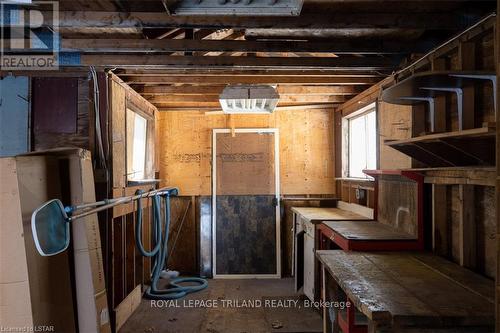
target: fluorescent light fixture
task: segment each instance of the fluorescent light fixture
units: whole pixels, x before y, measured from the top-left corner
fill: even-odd
[[[280,97],[275,88],[267,85],[232,85],[225,88],[219,97],[219,101],[224,113],[229,114],[269,114],[273,113],[278,103]]]
[[[303,0],[165,0],[163,1],[171,15],[220,15],[243,16],[296,16],[300,15],[303,3]]]

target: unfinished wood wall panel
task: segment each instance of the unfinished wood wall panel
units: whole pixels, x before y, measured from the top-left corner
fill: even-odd
[[[411,235],[418,236],[417,209],[417,183],[400,177],[384,176],[379,178],[378,189],[379,187],[378,201],[378,209],[377,218],[379,222],[391,225],[393,227]]]
[[[394,140],[401,139],[407,139],[411,137],[412,131],[412,107],[408,106],[396,105],[383,102],[378,102],[378,125],[379,129],[378,133],[379,137],[379,169],[388,169],[411,168],[411,158],[385,145],[384,141],[388,139]]]
[[[460,265],[473,269],[476,267],[477,255],[477,226],[475,218],[475,206],[474,202],[475,194],[475,189],[473,185],[459,185],[459,235]]]
[[[232,122],[236,128],[278,128],[280,137],[280,166],[281,188],[282,194],[335,194],[334,176],[333,123],[333,110],[298,110],[296,111],[278,111],[271,115],[238,115],[232,117]],[[160,112],[158,119],[158,129],[159,143],[160,176],[164,185],[178,186],[182,195],[211,195],[211,151],[212,129],[230,127],[229,117],[222,115],[206,115],[202,112]]]
[[[127,196],[135,194],[138,189],[149,191],[155,185],[132,186],[127,183],[127,157],[131,156],[131,152],[127,153],[127,146],[133,138],[130,134],[127,141],[127,127],[132,128],[130,118],[127,125],[127,109],[135,112],[147,119],[147,147],[145,167],[145,178],[154,178],[156,169],[154,144],[155,140],[155,126],[157,109],[114,75],[108,74],[109,120],[111,137],[110,142],[112,177],[111,181],[112,189],[108,195],[112,197]],[[140,254],[135,245],[135,226],[137,219],[135,212],[136,202],[114,207],[107,221],[111,226],[107,239],[111,250],[105,262],[112,263],[108,278],[108,287],[112,306],[116,313],[116,323],[119,324],[131,313],[119,311],[126,307],[127,297],[136,290],[138,285],[149,283],[151,270],[151,258],[145,258]],[[151,200],[143,199],[143,215],[142,238],[145,249],[151,250]]]
[[[126,133],[125,126],[126,108],[125,89],[118,83],[113,80],[110,80],[110,102],[112,126],[112,136],[111,140],[112,144],[113,188],[121,188],[125,187],[126,179],[126,151],[125,147]]]
[[[495,203],[494,187],[486,186],[474,186],[473,191],[473,208],[467,209],[463,201],[464,197],[463,192],[462,185],[447,186],[448,205],[447,206],[448,225],[450,226],[451,257],[456,263],[461,263],[465,266],[473,265],[475,270],[489,277],[494,278],[495,274],[496,261],[495,214],[494,201]],[[468,223],[465,229],[473,227],[476,235],[472,240],[465,238],[470,243],[475,243],[473,249],[467,249],[463,247],[464,236],[462,234],[462,228],[461,223]],[[472,217],[466,214],[472,221],[463,221],[462,213],[465,209],[474,211],[474,216]],[[473,258],[463,256],[467,254],[465,251],[475,253]],[[466,237],[472,232],[468,231],[465,235]]]
[[[437,254],[448,258],[450,252],[449,233],[447,219],[447,212],[446,205],[448,197],[447,196],[447,190],[446,185],[441,185],[433,184],[432,187],[432,198],[433,196],[432,207],[433,234],[432,245],[433,251]]]
[[[495,188],[488,186],[475,186],[475,207],[477,230],[477,269],[481,271],[486,275],[492,278],[495,278],[496,256],[496,239],[495,235],[496,231],[496,225],[495,221],[496,217],[495,210]]]
[[[275,138],[273,133],[238,133],[233,137],[231,133],[218,133],[216,141],[217,151],[216,180],[217,196],[224,195],[272,195],[276,193],[275,164]]]
[[[198,274],[197,259],[197,255],[199,246],[198,225],[196,213],[196,204],[193,197],[175,197],[171,199],[171,222],[169,242],[169,252],[167,266],[171,269],[179,271],[183,274]]]
[[[110,75],[109,80],[109,99],[111,119],[112,147],[113,188],[125,188],[127,185],[127,163],[132,161],[127,159],[127,135],[133,132],[127,133],[127,123],[131,123],[130,113],[127,118],[127,108],[147,119],[147,131],[146,160],[145,177],[150,179],[154,178],[154,174],[156,170],[154,144],[156,140],[155,128],[157,111],[155,107],[118,78],[114,75]],[[128,124],[129,128],[132,125]]]

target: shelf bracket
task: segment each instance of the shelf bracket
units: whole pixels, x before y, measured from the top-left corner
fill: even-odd
[[[455,77],[470,79],[485,80],[489,80],[492,84],[493,88],[494,106],[495,116],[497,113],[497,80],[496,75],[476,74],[450,74],[450,76]]]
[[[412,96],[409,96],[405,97],[401,97],[398,99],[403,100],[417,101],[428,102],[429,104],[430,122],[431,128],[431,132],[434,132],[435,124],[435,99],[432,97],[422,97]]]
[[[454,92],[456,94],[457,98],[457,106],[458,116],[459,130],[463,130],[463,89],[461,88],[449,87],[421,87],[420,89],[432,91]]]

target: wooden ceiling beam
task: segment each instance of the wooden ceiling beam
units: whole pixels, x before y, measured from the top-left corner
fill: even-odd
[[[211,107],[201,106],[197,107],[191,106],[183,106],[179,107],[171,106],[169,107],[157,107],[158,111],[163,112],[176,112],[193,111],[197,112],[218,111],[222,111],[220,106],[216,107]],[[322,110],[335,108],[338,104],[333,103],[331,104],[313,104],[303,105],[277,106],[275,111],[286,111],[301,110],[322,109]]]
[[[229,75],[225,76],[217,75],[215,76],[192,77],[186,76],[142,76],[122,78],[127,84],[147,84],[151,85],[172,84],[198,84],[205,85],[238,84],[282,84],[305,85],[323,85],[327,84],[334,85],[371,85],[380,81],[380,78],[366,77],[347,77],[311,76],[313,77],[303,76],[290,77],[284,76],[255,76],[251,75],[247,76],[233,76]]]
[[[291,77],[299,76],[336,77],[377,77],[386,76],[376,71],[360,71],[336,70],[335,68],[316,70],[318,69],[300,69],[300,68],[289,70],[243,69],[243,70],[227,68],[207,69],[187,69],[169,68],[159,69],[127,68],[117,69],[113,72],[120,77],[141,76],[201,76],[229,75],[234,76],[273,76],[280,77],[284,76]]]
[[[136,91],[144,96],[167,95],[183,95],[187,96],[194,95],[214,95],[218,96],[222,91],[226,85],[202,86],[167,86],[159,85],[157,86],[133,86]],[[280,95],[306,95],[310,96],[321,95],[355,95],[362,91],[354,86],[296,86],[278,85],[277,90]]]
[[[242,57],[220,56],[215,57],[203,56],[174,56],[156,55],[116,54],[81,54],[79,63],[73,63],[65,66],[89,66],[91,65],[99,67],[123,67],[127,66],[136,67],[149,67],[156,68],[164,66],[195,68],[218,68],[222,67],[237,68],[251,68],[255,69],[266,68],[279,68],[283,69],[292,68],[333,68],[355,70],[385,70],[398,67],[392,59],[381,57],[355,57],[345,56],[334,58],[326,58],[308,57],[298,58],[276,57]]]
[[[299,17],[253,17],[231,16],[171,16],[167,13],[157,12],[122,12],[78,11],[60,11],[59,16],[59,26],[76,28],[81,27],[90,27],[103,28],[112,27],[127,28],[131,27],[154,28],[197,28],[214,29],[233,28],[237,29],[256,28],[303,28],[316,29],[333,28],[337,29],[352,28],[375,28],[398,27],[402,29],[414,29],[459,30],[481,17],[472,10],[468,11],[467,17],[459,12],[427,12],[423,13],[407,12],[352,12],[348,14],[332,10],[328,11],[311,11],[303,12]],[[54,26],[50,19],[53,15],[42,15],[46,20],[44,24]]]
[[[221,109],[219,102],[162,102],[160,103],[153,103],[155,107],[159,109],[168,108],[180,108],[178,107],[187,108],[202,108]],[[306,103],[279,103],[278,106],[285,107],[302,107],[310,105],[321,105],[326,108],[340,105],[342,104],[337,102],[333,103],[312,103],[308,102]]]
[[[129,52],[140,53],[163,52],[284,52],[336,53],[334,54],[391,54],[410,53],[416,51],[418,46],[416,43],[392,42],[378,41],[374,43],[359,43],[345,39],[341,41],[331,43],[317,42],[283,41],[257,41],[233,40],[244,35],[240,32],[236,32],[221,40],[208,39],[204,40],[178,39],[168,39],[170,35],[160,39],[77,39],[62,39],[61,44],[62,52],[105,53]]]
[[[219,99],[218,96],[210,95],[199,95],[195,96],[191,95],[190,96],[182,95],[162,95],[160,96],[156,96],[148,97],[148,101],[153,104],[170,103],[172,104],[177,103],[219,103]],[[301,95],[282,95],[280,98],[280,103],[343,103],[347,101],[347,98],[343,96],[335,96]]]

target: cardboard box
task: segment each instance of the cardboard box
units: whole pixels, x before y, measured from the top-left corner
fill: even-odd
[[[34,210],[46,201],[55,198],[61,199],[65,205],[73,205],[95,201],[94,181],[90,153],[84,149],[68,148],[32,153],[11,158],[0,159],[0,179],[2,184],[0,192],[0,207],[2,212],[0,222],[0,327],[20,327],[47,326],[52,327],[57,332],[104,333],[111,332],[108,309],[98,221],[96,213],[72,223],[72,243],[67,251],[51,257],[42,257],[37,252],[31,232],[31,215]]]
[[[105,284],[105,280],[99,227],[97,214],[92,214],[73,223],[72,230],[75,265],[75,277],[77,289],[78,315],[80,332],[99,332],[104,333],[111,332],[111,327],[109,321],[109,314]],[[71,183],[71,204],[75,205],[85,203],[96,202],[92,163],[89,151],[79,150],[71,155],[69,164]]]
[[[29,291],[28,270],[24,243],[23,224],[21,212],[19,192],[17,180],[17,171],[15,158],[0,158],[0,222],[0,327],[12,328],[17,327],[33,327],[33,321],[31,307],[31,300]]]
[[[71,224],[72,236],[72,244],[74,259],[74,271],[79,333],[95,332],[106,333],[111,332],[109,318],[101,244],[98,220],[97,214],[93,214],[76,221]],[[69,178],[68,184],[70,196],[68,204],[74,205],[96,202],[92,162],[90,152],[84,149],[72,148],[62,148],[42,152],[43,156],[57,157],[67,170],[65,172]]]
[[[16,265],[22,265],[27,267],[19,281],[27,282],[29,287],[22,292],[20,287],[16,290],[12,284],[4,294],[5,298],[2,297],[2,302],[7,312],[15,311],[26,318],[26,324],[20,325],[27,329],[39,326],[45,326],[57,332],[76,332],[76,326],[70,256],[67,251],[51,257],[41,257],[36,249],[31,230],[31,214],[39,206],[50,199],[61,197],[64,190],[59,179],[61,170],[59,160],[45,156],[21,156],[14,159],[15,163],[16,174],[9,179],[13,188],[17,185],[18,194],[15,198],[2,196],[2,200],[7,199],[9,202],[7,207],[3,210],[1,215],[12,214],[10,221],[2,221],[2,227],[7,223],[16,223],[16,229],[20,222],[23,232],[22,243],[17,237],[17,245],[15,249],[10,249],[8,253],[11,261],[10,265],[2,263],[0,271],[5,271]],[[19,325],[8,323],[8,327],[20,327]],[[24,253],[20,248],[21,244],[24,248]],[[16,205],[20,206],[20,210],[16,209]]]

